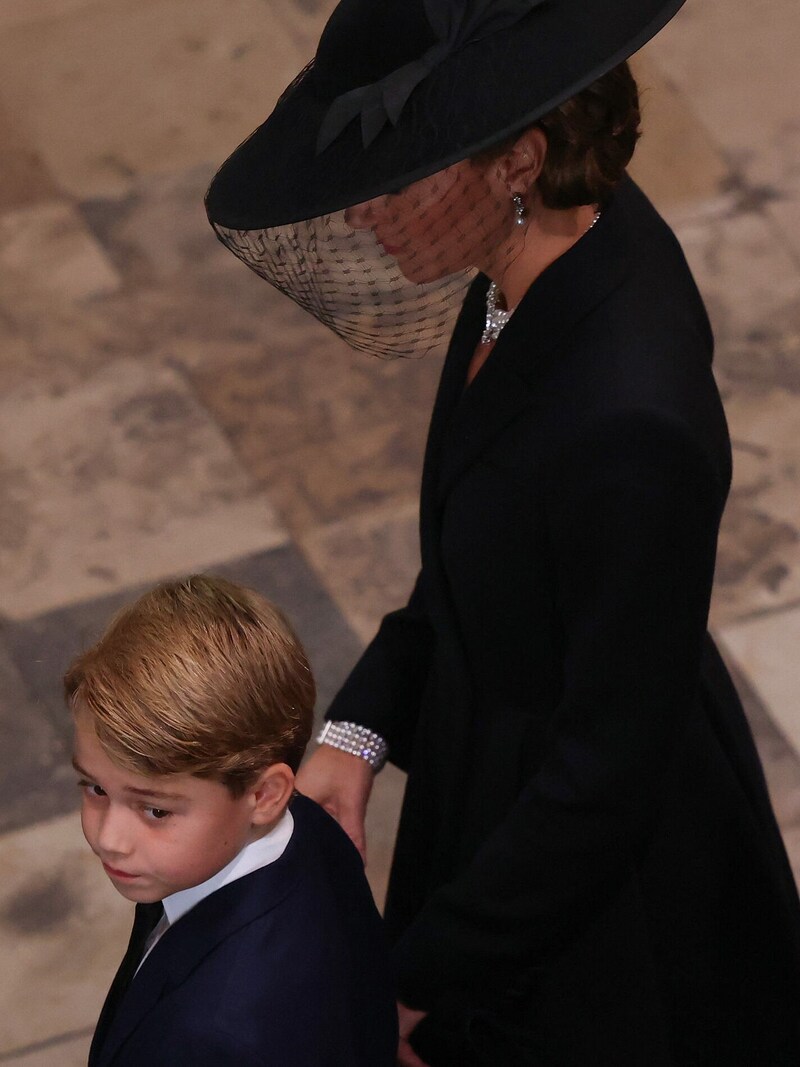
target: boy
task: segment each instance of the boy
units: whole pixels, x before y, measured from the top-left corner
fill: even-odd
[[[356,849],[324,810],[293,791],[294,777],[310,734],[315,688],[304,652],[282,615],[259,595],[217,578],[195,576],[155,588],[119,615],[99,642],[76,660],[65,674],[65,694],[75,720],[74,765],[81,779],[83,833],[117,891],[137,905],[132,940],[103,1007],[90,1052],[89,1067],[233,1067],[388,1067],[396,1062],[396,1016],[383,934]]]

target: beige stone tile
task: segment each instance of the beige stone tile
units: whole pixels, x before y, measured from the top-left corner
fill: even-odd
[[[764,771],[773,807],[785,844],[796,882],[800,887],[800,756],[789,743],[771,716],[750,681],[730,654],[726,658],[735,684],[743,703],[748,720]]]
[[[19,334],[18,330],[12,325],[0,318],[0,396],[4,396],[13,389],[20,387],[30,380],[33,373],[33,367],[36,361],[33,349],[29,341]]]
[[[14,1056],[6,1061],[13,1067],[85,1067],[87,1061],[91,1039],[91,1033],[86,1033],[82,1036],[68,1037],[62,1039],[54,1038],[44,1042],[34,1042],[27,1046],[28,1051]]]
[[[718,635],[725,649],[736,661],[783,735],[796,753],[800,753],[800,658],[797,653],[800,646],[800,604],[796,603],[793,607],[722,628]]]
[[[436,359],[381,361],[353,351],[302,312],[294,312],[283,324],[277,323],[263,347],[263,354],[237,362],[226,362],[227,346],[221,347],[219,362],[201,357],[189,372],[203,403],[226,432],[248,470],[267,491],[294,533],[384,505],[416,501],[429,416],[441,363]]]
[[[800,89],[800,65],[796,62],[800,40],[800,7],[792,0],[756,0],[750,3],[721,4],[690,0],[676,17],[648,47],[648,53],[680,88],[715,141],[741,175],[743,196],[753,202],[766,201],[768,214],[772,213],[771,197],[789,197],[796,201],[800,193],[800,124],[796,104]],[[775,228],[775,237],[800,252],[800,232],[796,229]]]
[[[0,889],[0,954],[5,962],[0,972],[0,1052],[9,1052],[62,1034],[93,1027],[109,983],[123,954],[132,919],[131,906],[114,891],[83,839],[77,815],[70,815],[0,838],[0,867],[4,873]],[[34,1063],[52,1062],[43,1058]]]
[[[785,390],[772,388],[759,393],[741,390],[728,398],[727,411],[734,447],[734,482],[721,533],[713,614],[714,625],[722,625],[755,611],[772,610],[800,597],[800,406],[797,396]]]
[[[22,401],[13,395],[0,404],[0,599],[5,615],[22,619],[77,600],[104,595],[116,589],[270,548],[284,542],[286,536],[269,503],[238,463],[228,444],[176,372],[131,361],[117,361],[82,385],[62,395],[41,394]]]
[[[0,142],[3,146],[3,179],[0,183],[0,214],[12,209],[43,201],[51,200],[60,195],[57,187],[38,154],[28,143],[18,123],[11,118],[0,102]]]
[[[718,210],[728,199],[722,191],[729,168],[685,96],[674,82],[663,74],[646,47],[632,59],[632,68],[639,84],[643,134],[637,146],[631,166],[631,174],[661,211],[671,219]]]
[[[280,93],[313,53],[321,15],[287,19],[284,5],[265,4],[259,0],[194,0],[190,5],[183,0],[98,0],[90,5],[66,4],[60,14],[6,27],[0,34],[1,94],[61,187],[79,198],[125,193],[135,175],[180,169],[201,161],[220,161],[264,119]]]
[[[0,10],[0,32],[19,25],[51,20],[76,11],[96,4],[98,0],[4,0]]]
[[[55,201],[20,209],[0,216],[0,270],[3,276],[0,304],[6,317],[21,323],[31,315],[46,314],[53,305],[64,305],[114,292],[118,288],[120,279],[99,245],[86,228],[75,208],[66,203]]]
[[[379,910],[383,909],[403,795],[405,789],[406,775],[388,763],[376,778],[369,804],[366,818],[367,852],[366,874]]]
[[[225,428],[248,463],[257,468],[264,459],[286,454],[305,444],[325,442],[393,419],[399,407],[410,406],[424,417],[432,407],[440,365],[435,359],[382,361],[354,351],[310,316],[287,303],[286,316],[270,310],[265,341],[248,356],[244,348],[240,359],[232,346],[220,346],[217,359],[201,358],[191,377],[204,403]],[[178,360],[188,348],[199,351],[195,344],[175,349]]]
[[[418,505],[416,501],[366,512],[331,525],[312,529],[301,540],[304,553],[356,633],[364,644],[372,639],[384,614],[401,606],[407,601],[419,569]]]
[[[772,222],[777,239],[784,240],[793,251],[795,259],[800,270],[800,175],[790,185],[788,181],[782,190],[780,198],[768,203],[765,209],[767,216]],[[800,143],[797,149],[798,163],[800,169]]]
[[[759,151],[771,142],[776,128],[797,118],[796,100],[800,85],[797,50],[800,39],[800,10],[794,0],[754,0],[723,5],[699,0],[688,0],[681,12],[648,46],[649,53],[692,100],[697,113],[725,149]]]
[[[333,522],[377,507],[414,503],[418,497],[426,421],[405,412],[379,425],[336,437],[325,443],[307,445],[279,456],[243,457],[250,470],[269,494],[293,534],[297,536],[312,527]]]
[[[773,318],[787,315],[787,310],[800,303],[800,273],[789,251],[776,240],[771,224],[760,214],[750,213],[693,220],[676,226],[676,232],[709,309],[718,339],[736,338],[769,324]]]
[[[214,167],[203,165],[164,174],[138,176],[131,184],[129,195],[119,198],[97,199],[83,203],[82,210],[88,222],[128,285],[164,285],[183,279],[194,281],[230,271],[237,266],[236,261],[220,244],[208,222],[204,206],[204,198]],[[241,278],[243,272],[240,265],[237,275]]]

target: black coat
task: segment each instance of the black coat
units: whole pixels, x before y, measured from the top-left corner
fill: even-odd
[[[711,369],[712,335],[704,308],[676,238],[635,185],[626,179],[595,228],[540,276],[527,293],[472,385],[464,391],[467,368],[482,326],[487,278],[473,283],[455,330],[433,414],[424,469],[421,514],[422,571],[408,607],[387,617],[327,715],[364,724],[388,738],[392,759],[409,773],[387,904],[404,1000],[463,1033],[488,1046],[487,1064],[640,1065],[800,1065],[800,907],[749,731],[733,687],[706,630],[718,529],[730,482],[730,441]],[[498,1053],[494,1031],[510,1034],[526,1054]]]

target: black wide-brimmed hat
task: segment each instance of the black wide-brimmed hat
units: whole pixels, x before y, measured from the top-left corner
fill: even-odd
[[[315,59],[286,90],[270,117],[225,161],[207,195],[207,209],[211,222],[234,230],[252,230],[298,222],[359,203],[420,179],[493,145],[537,120],[637,51],[679,10],[685,0],[340,0],[322,35]]]

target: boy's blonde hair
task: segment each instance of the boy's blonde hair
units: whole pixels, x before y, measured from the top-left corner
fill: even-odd
[[[282,613],[262,596],[218,577],[195,575],[158,586],[118,614],[100,640],[71,664],[64,678],[66,700],[74,710],[81,709],[91,714],[98,739],[110,759],[142,775],[190,774],[220,781],[239,796],[267,765],[286,763],[296,772],[311,733],[315,687],[305,652]]]

